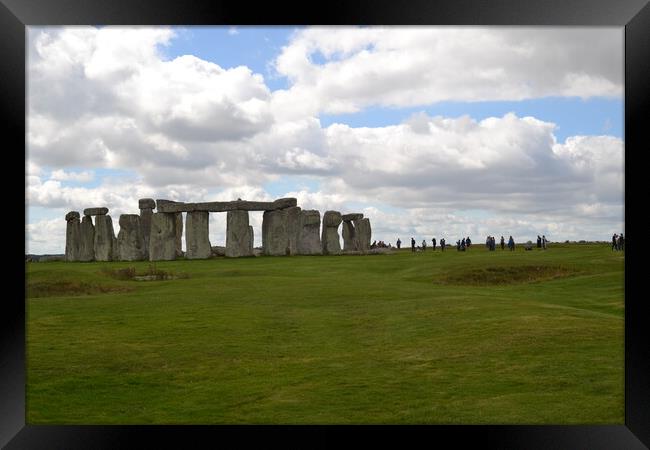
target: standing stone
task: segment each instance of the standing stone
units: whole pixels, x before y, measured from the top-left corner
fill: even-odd
[[[356,244],[358,250],[364,252],[368,251],[370,247],[371,237],[371,229],[370,222],[368,218],[364,218],[362,219],[354,221],[354,226],[356,234]]]
[[[183,220],[182,212],[175,213],[176,229],[175,243],[176,253],[176,257],[179,257],[183,256],[182,247]]]
[[[210,257],[212,252],[211,244],[209,240],[209,213],[206,211],[194,211],[186,213],[186,248],[185,257],[188,259],[206,259]]]
[[[149,239],[151,227],[151,218],[153,213],[153,209],[157,206],[154,200],[149,198],[139,199],[140,218],[140,222],[142,230],[143,239],[143,243],[145,251],[145,259],[148,259],[149,255]]]
[[[298,254],[298,242],[300,234],[300,229],[301,207],[293,207],[287,208],[287,223],[288,245],[288,255],[294,255]]]
[[[95,261],[112,261],[114,252],[114,243],[115,237],[112,222],[112,218],[108,215],[96,215],[95,220],[94,249]]]
[[[337,255],[341,253],[341,251],[338,228],[342,220],[340,212],[334,211],[326,211],[323,216],[322,244],[323,254],[326,255]]]
[[[318,210],[303,210],[300,215],[299,230],[299,235],[297,244],[298,250],[298,254],[303,255],[313,255],[322,254],[322,249],[320,235],[320,214]]]
[[[343,221],[342,228],[342,235],[344,243],[343,251],[352,251],[357,250],[357,246],[355,228],[351,221]]]
[[[137,261],[145,259],[146,254],[144,246],[144,242],[140,220],[140,216],[136,214],[122,214],[119,219],[120,230],[117,237],[117,242],[118,256],[121,261]]]
[[[254,254],[254,231],[252,226],[249,226],[249,250],[250,254]]]
[[[226,249],[225,257],[231,257],[252,256],[253,254],[250,248],[250,239],[249,218],[248,211],[242,210],[227,211]]]
[[[288,232],[287,228],[288,222],[288,214],[286,209],[281,210],[265,211],[263,215],[262,232],[262,240],[263,254],[273,256],[287,255],[288,246]]]
[[[176,219],[174,213],[153,213],[151,219],[151,228],[149,242],[149,261],[168,260],[174,260],[176,257],[176,225]]]
[[[80,220],[80,214],[76,211],[72,211],[66,214],[65,219],[67,223],[66,228],[66,235],[65,258],[66,261],[78,261],[79,259],[81,239]]]
[[[94,260],[94,244],[95,228],[92,222],[91,216],[85,215],[81,221],[80,230],[80,238],[79,261],[89,262]]]

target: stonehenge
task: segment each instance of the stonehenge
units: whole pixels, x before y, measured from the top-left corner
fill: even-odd
[[[155,212],[151,218],[151,227],[149,241],[149,261],[168,260],[174,260],[176,257],[176,219],[174,214]]]
[[[94,259],[97,261],[112,261],[113,259],[115,237],[111,216],[104,214],[95,216],[94,245]],[[90,214],[86,214],[85,215],[90,216]]]
[[[124,261],[136,261],[143,260],[146,255],[140,220],[140,216],[136,214],[122,214],[119,219],[120,230],[117,237],[117,246],[119,258],[115,258]]]
[[[337,255],[341,253],[340,241],[339,239],[338,228],[342,221],[342,217],[339,211],[326,211],[323,216],[322,239],[321,237],[322,245],[322,250],[324,255]]]
[[[154,200],[149,198],[139,199],[140,221],[144,243],[143,243],[145,251],[145,259],[148,259],[149,251],[149,240],[151,225],[151,217],[153,213],[153,209],[157,208]]]
[[[186,229],[186,248],[185,257],[188,259],[204,259],[210,257],[212,250],[209,238],[209,213],[206,211],[193,211],[187,213],[185,231]]]
[[[80,214],[76,211],[68,212],[65,217],[67,223],[66,228],[66,236],[65,259],[67,261],[78,261],[79,259],[81,239],[80,220]]]
[[[186,259],[204,259],[223,256],[231,258],[260,255],[273,256],[298,255],[337,255],[348,252],[366,252],[370,249],[371,233],[370,221],[360,213],[342,214],[338,211],[326,211],[321,218],[319,210],[304,210],[298,206],[296,198],[283,198],[268,202],[249,201],[238,199],[234,201],[189,203],[160,199],[143,198],[138,201],[139,214],[120,214],[119,219],[119,234],[115,236],[111,217],[106,207],[93,207],[84,209],[81,222],[79,212],[71,211],[66,214],[66,238],[65,261],[157,261],[172,260],[182,257]],[[212,246],[209,236],[210,212],[215,213],[226,212],[226,227],[225,246]],[[262,248],[254,248],[254,231],[249,222],[249,211],[262,211]],[[343,249],[341,247],[339,228],[342,224]],[[185,253],[182,248],[183,232],[185,232]]]
[[[252,236],[251,227],[249,227],[249,215],[247,210],[231,210],[227,212],[226,250],[225,257],[232,257],[253,256],[253,251],[251,244]]]

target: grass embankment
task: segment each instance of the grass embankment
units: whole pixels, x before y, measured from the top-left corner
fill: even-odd
[[[27,264],[27,422],[32,424],[233,423],[512,423],[599,424],[624,422],[624,389],[623,256],[604,245],[555,245],[546,251],[488,251],[478,244],[465,254],[451,250],[411,254],[409,250],[390,255],[322,257],[269,257],[158,262],[154,269],[187,277],[160,281],[135,281],[114,276],[123,272],[146,273],[150,262],[78,263],[51,262]]]

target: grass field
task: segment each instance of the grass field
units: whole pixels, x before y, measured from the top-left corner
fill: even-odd
[[[269,257],[158,262],[155,267],[184,277],[162,281],[117,280],[109,270],[135,267],[138,272],[146,271],[151,263],[27,263],[27,423],[32,424],[393,423],[624,424],[624,256],[605,245],[553,244],[548,250],[488,252],[481,244],[462,254],[454,249],[414,254],[407,250],[387,255],[308,257]]]

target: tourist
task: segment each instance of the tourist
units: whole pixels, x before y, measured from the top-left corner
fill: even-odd
[[[444,238],[441,238],[440,243],[441,249],[444,253],[445,247],[446,242]]]
[[[617,234],[614,234],[612,237],[612,251],[618,250],[618,239]]]
[[[414,238],[412,236],[411,243],[412,252],[415,252],[416,242]]]
[[[542,237],[542,246],[543,250],[547,250],[546,249],[547,240],[544,234]]]
[[[622,251],[624,250],[624,240],[623,233],[621,233],[618,239],[618,249]]]
[[[467,249],[469,249],[471,245],[471,242],[470,237],[467,237],[466,239],[466,243]]]
[[[542,239],[538,234],[537,239],[537,248],[542,248]]]
[[[515,244],[514,240],[511,235],[509,238],[508,244],[508,248],[509,246],[510,251],[514,251],[515,249]]]
[[[435,251],[436,247],[436,241],[435,236],[432,240],[432,250]]]
[[[426,241],[427,240],[423,239],[422,244],[422,250],[425,251],[426,249]]]
[[[502,235],[500,241],[501,249],[504,250],[505,246],[505,240],[503,236]]]
[[[457,251],[460,251],[461,241],[459,240],[458,239],[456,244],[457,248]]]
[[[401,239],[400,241],[399,236],[396,243],[397,247],[398,251],[401,247]]]

